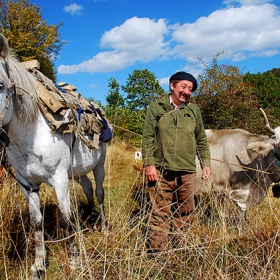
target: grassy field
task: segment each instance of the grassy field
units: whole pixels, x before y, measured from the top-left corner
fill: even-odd
[[[145,241],[147,213],[143,207],[146,198],[143,193],[135,193],[135,186],[141,185],[144,176],[135,168],[134,155],[135,149],[129,148],[122,142],[112,142],[108,147],[108,152],[106,161],[105,200],[106,215],[109,223],[109,232],[102,233],[93,230],[78,214],[78,209],[82,208],[87,201],[80,186],[71,183],[71,195],[76,223],[76,241],[80,250],[79,264],[75,270],[70,270],[66,242],[58,240],[63,238],[58,226],[59,218],[54,191],[48,186],[42,185],[40,191],[45,223],[45,236],[47,252],[47,272],[45,279],[143,279],[228,279],[280,279],[280,240],[279,236],[280,200],[272,197],[271,191],[263,202],[248,213],[248,225],[244,233],[240,235],[234,226],[227,227],[214,209],[213,215],[205,220],[201,218],[206,206],[198,207],[196,217],[189,234],[185,251],[170,249],[162,260],[148,258],[146,254]],[[27,204],[18,186],[12,178],[7,177],[6,181],[0,186],[0,279],[28,279],[30,275],[30,268],[34,260],[34,253],[32,243],[32,235],[29,229],[29,217]],[[209,196],[208,205],[214,205],[214,198]]]

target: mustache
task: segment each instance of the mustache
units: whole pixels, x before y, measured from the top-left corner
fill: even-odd
[[[188,92],[182,91],[179,93],[183,95],[190,96],[191,94],[187,91]]]

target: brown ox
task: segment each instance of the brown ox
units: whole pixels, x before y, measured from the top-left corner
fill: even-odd
[[[273,182],[277,184],[280,180],[280,171],[279,162],[280,149],[279,145],[280,141],[280,126],[273,130],[270,126],[263,110],[261,109],[264,115],[266,130],[274,135],[270,137],[263,135],[256,135],[240,129],[226,130],[206,130],[206,132],[211,152],[212,177],[210,182],[202,182],[201,177],[201,170],[199,162],[197,162],[198,188],[203,192],[207,192],[212,191],[225,194],[229,198],[235,202],[243,211],[244,218],[248,209],[258,204],[263,200],[267,193],[268,189]]]

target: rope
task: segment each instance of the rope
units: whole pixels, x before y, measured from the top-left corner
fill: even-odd
[[[31,96],[32,96],[30,92],[23,88],[19,86],[15,85],[15,88],[20,89],[22,91],[23,91]],[[18,92],[16,93],[20,95],[24,95],[21,93],[19,94]]]
[[[35,239],[36,238],[30,237],[29,238],[29,239],[37,242],[41,242],[40,241],[44,243],[56,243],[64,241],[69,239],[77,235],[89,230],[90,229],[84,229],[82,230],[81,230],[73,234],[61,239],[57,240],[47,241],[43,240],[43,241]]]
[[[210,158],[211,160],[216,161],[230,165],[238,167],[242,167],[240,168],[245,169],[259,172],[267,174],[271,174],[270,172],[264,171],[257,169],[252,168],[245,166],[240,165],[231,163],[224,161],[212,158]]]
[[[121,127],[114,124],[111,125],[117,128],[130,133],[142,137],[142,135],[137,133]],[[267,174],[272,174],[269,172],[260,170],[253,168],[252,168],[245,166],[241,166],[243,169],[255,171]],[[240,167],[240,165],[235,164],[220,160],[212,158],[210,158],[211,160],[216,161],[227,164],[228,165],[237,166],[235,167]],[[20,88],[21,90],[25,91],[24,89]],[[200,162],[201,164],[201,160],[200,158]],[[66,102],[67,104],[67,101]],[[71,108],[72,110],[72,107]]]
[[[241,167],[243,169],[250,170],[263,173],[267,174],[271,174],[271,172],[263,171],[258,169],[252,168],[246,166],[242,166],[237,164],[231,163],[224,161],[213,158],[210,158],[211,160],[227,164],[228,165],[236,166],[237,167]],[[113,126],[117,128],[128,132],[142,137],[143,136],[139,134],[134,132],[127,129],[125,129],[116,125],[112,124]]]
[[[128,132],[142,137],[142,135],[134,132],[127,129],[125,129],[114,124],[112,124],[113,126],[117,128]]]

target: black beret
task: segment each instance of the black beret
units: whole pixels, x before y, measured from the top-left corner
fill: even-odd
[[[174,74],[170,77],[169,82],[170,83],[175,80],[187,80],[192,82],[193,84],[193,90],[191,91],[195,91],[197,88],[197,81],[194,76],[190,74],[183,71],[180,71]]]

